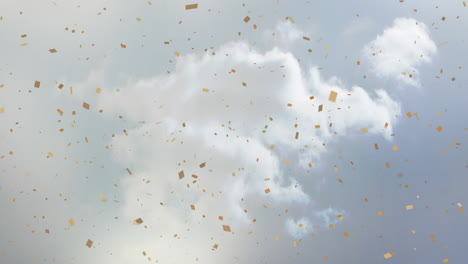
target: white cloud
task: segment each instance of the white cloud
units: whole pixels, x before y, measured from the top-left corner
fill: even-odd
[[[286,50],[291,50],[293,45],[296,44],[296,40],[302,39],[303,36],[309,35],[301,29],[295,24],[287,20],[279,21],[276,25],[274,29],[266,29],[263,33],[264,40],[268,42],[274,46],[282,48]]]
[[[380,89],[375,99],[358,86],[348,91],[336,76],[327,81],[322,78],[318,69],[310,68],[305,74],[293,54],[275,49],[262,54],[243,41],[228,44],[218,49],[215,56],[208,54],[202,56],[192,55],[183,56],[178,59],[175,73],[137,82],[121,88],[120,92],[103,91],[99,105],[108,114],[122,113],[131,121],[145,121],[143,124],[115,137],[112,146],[116,159],[133,171],[133,175],[127,177],[124,183],[125,197],[124,213],[129,220],[141,217],[164,227],[168,234],[189,228],[201,236],[223,233],[217,219],[220,215],[227,219],[235,233],[246,231],[253,219],[260,218],[258,211],[264,205],[273,210],[282,205],[311,210],[313,205],[305,187],[300,184],[301,174],[306,174],[308,164],[319,160],[320,154],[325,150],[322,143],[332,140],[335,132],[339,135],[365,127],[369,132],[385,136],[392,133],[392,124],[400,110],[399,105]],[[335,103],[328,100],[331,90],[339,93]],[[206,225],[198,225],[201,215],[207,215]],[[288,227],[293,238],[303,234]],[[303,173],[291,175],[293,168],[300,168]],[[181,181],[177,176],[183,169],[185,176]],[[190,209],[189,204],[194,204],[197,209],[193,213]],[[318,106],[323,104],[323,110],[319,113]],[[200,168],[199,164],[206,162],[206,167]],[[388,129],[383,128],[386,122],[390,123]]]
[[[382,34],[378,36],[363,49],[363,54],[369,61],[373,70],[377,76],[388,78],[394,78],[408,85],[416,86],[418,82],[418,67],[422,64],[431,62],[431,58],[437,51],[437,47],[430,37],[429,32],[425,24],[414,19],[408,18],[396,18],[392,26],[384,30]]]
[[[286,228],[288,233],[295,239],[299,239],[310,232],[311,229],[312,231],[312,225],[314,225],[310,222],[309,218],[303,217],[297,220],[297,221],[291,218],[288,218],[285,223]]]

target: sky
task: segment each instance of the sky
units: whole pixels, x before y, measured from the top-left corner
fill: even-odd
[[[309,1],[281,0],[231,1],[221,0],[165,1],[93,0],[1,0],[0,11],[0,263],[202,263],[347,263],[351,264],[400,263],[467,263],[468,217],[463,205],[468,204],[468,153],[465,149],[468,134],[467,75],[468,2],[460,0]]]

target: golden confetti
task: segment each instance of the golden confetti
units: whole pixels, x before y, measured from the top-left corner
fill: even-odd
[[[185,6],[186,11],[187,10],[196,9],[198,8],[198,4],[196,3],[194,4],[189,4]]]
[[[93,241],[89,239],[88,239],[86,243],[86,246],[89,248],[91,248],[93,244]]]
[[[338,95],[335,91],[331,91],[329,97],[329,101],[334,102],[336,102],[337,95]]]

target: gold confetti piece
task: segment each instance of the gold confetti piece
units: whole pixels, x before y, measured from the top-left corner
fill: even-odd
[[[202,91],[205,92],[209,92],[209,89],[205,88],[203,88]]]
[[[140,22],[141,20],[141,18],[137,17],[136,16],[136,21]]]
[[[21,46],[27,46],[29,44],[25,43],[22,43]]]
[[[102,88],[96,88],[96,93],[99,94],[100,94],[102,90],[100,89]]]
[[[376,213],[377,216],[381,216],[383,213],[380,211]]]
[[[449,261],[449,259],[445,258],[447,259],[443,259],[442,262],[444,263],[448,263]]]
[[[61,117],[63,115],[63,111],[61,109],[57,109],[57,111],[60,115]]]
[[[268,188],[263,191],[267,194],[270,193],[270,189]]]
[[[191,209],[194,210],[195,210],[195,205],[190,205]]]
[[[126,172],[127,171],[129,175],[132,175],[132,173],[129,168],[126,168]]]
[[[444,42],[439,44],[438,46],[440,46],[448,44],[448,41],[446,41]]]
[[[185,9],[188,10],[193,9],[197,9],[198,8],[198,4],[189,4],[185,6]]]
[[[399,148],[397,146],[393,146],[392,149],[392,150],[397,151],[398,151]]]
[[[184,177],[184,171],[183,170],[178,173],[179,179],[185,178]]]
[[[83,108],[84,108],[88,110],[89,110],[90,106],[88,103],[84,102],[83,101],[83,106],[82,104]]]
[[[346,237],[349,237],[349,233],[348,232],[344,232],[344,234],[342,234]]]
[[[279,236],[275,236],[275,240],[279,240]]]
[[[363,128],[361,129],[362,133],[368,133],[368,130],[365,128]]]
[[[443,128],[441,127],[443,126],[439,126],[435,129],[439,132],[441,132]]]
[[[246,23],[248,23],[250,21],[250,17],[248,16],[247,16],[242,20]]]
[[[385,255],[384,253],[384,258],[387,259],[391,258],[392,256],[392,254],[390,253],[386,253]]]
[[[289,164],[292,163],[288,160],[284,160],[285,163]]]
[[[303,39],[309,41],[310,41],[310,38],[303,36]]]
[[[318,112],[321,112],[323,109],[323,105],[319,105],[318,110]]]
[[[93,244],[93,241],[89,239],[88,239],[86,243],[86,246],[89,248],[91,248]]]
[[[375,142],[374,147],[377,151],[379,148],[378,144],[376,143]]]
[[[335,91],[331,91],[329,97],[329,101],[334,102],[336,102],[337,94]]]
[[[75,225],[75,223],[73,219],[69,219],[68,222],[71,227]]]
[[[65,86],[63,84],[59,84],[58,88],[61,89]]]
[[[49,49],[49,52],[51,53],[55,53],[58,51],[55,49]]]
[[[204,162],[199,165],[200,168],[204,168],[206,166],[206,162]]]
[[[414,206],[412,205],[407,205],[406,208],[406,210],[413,210],[414,208]]]
[[[290,22],[294,24],[295,22],[295,20],[291,17],[287,17],[287,18]]]
[[[329,51],[331,50],[330,46],[326,45],[325,44],[325,48],[328,52]]]
[[[133,225],[139,225],[143,223],[143,220],[141,218],[137,218],[139,219],[135,219],[133,222]]]
[[[390,163],[386,162],[388,163],[385,163],[386,168],[390,168]]]
[[[231,229],[229,225],[223,225],[223,230],[227,232],[231,232]]]
[[[463,6],[466,7],[467,7],[467,4],[464,0],[463,2]]]
[[[298,243],[299,242],[294,241],[293,244],[294,247],[297,247]]]
[[[35,81],[34,86],[36,88],[40,88],[40,81]]]
[[[126,45],[121,43],[121,45],[120,43],[121,48],[126,48],[127,46]]]
[[[0,107],[0,114],[3,114],[5,111],[6,110],[2,107]]]
[[[180,57],[180,53],[178,52],[174,52],[174,55],[178,57],[179,55]]]

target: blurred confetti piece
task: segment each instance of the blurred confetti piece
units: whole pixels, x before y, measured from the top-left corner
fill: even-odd
[[[121,48],[126,48],[127,46],[126,45],[121,43],[121,45],[120,43]]]
[[[397,146],[393,146],[392,149],[392,150],[397,151],[398,151],[399,148]]]
[[[178,173],[179,179],[185,178],[184,177],[184,171],[183,170]]]
[[[90,106],[88,103],[84,102],[83,101],[83,106],[82,104],[83,108],[84,108],[88,110],[89,110]]]
[[[36,88],[40,88],[40,81],[35,81],[34,86]]]
[[[443,128],[441,127],[443,126],[439,126],[435,129],[439,132],[441,132]]]
[[[75,223],[73,219],[69,219],[68,221],[70,227],[71,225],[71,227],[75,225]]]
[[[227,232],[231,232],[231,229],[229,225],[223,225],[223,230]]]
[[[391,258],[392,256],[392,254],[390,253],[386,253],[385,255],[384,253],[384,258],[387,259]]]
[[[198,4],[197,3],[195,4],[189,4],[185,6],[186,11],[187,10],[196,9],[198,8]]]
[[[89,248],[91,248],[93,244],[93,241],[89,239],[88,239],[86,243],[86,246]]]
[[[336,102],[337,94],[336,92],[332,91],[331,90],[329,97],[329,101],[334,102]]]
[[[406,205],[406,210],[413,210],[414,208],[414,206],[412,205]]]
[[[135,219],[133,222],[133,225],[139,225],[143,223],[143,220],[141,218],[137,218],[139,219]]]
[[[250,17],[248,16],[247,16],[242,20],[246,23],[248,23],[250,21]]]
[[[49,49],[49,52],[51,53],[55,53],[58,51],[55,49]]]
[[[6,110],[2,107],[0,107],[0,114],[3,114],[5,111]]]

